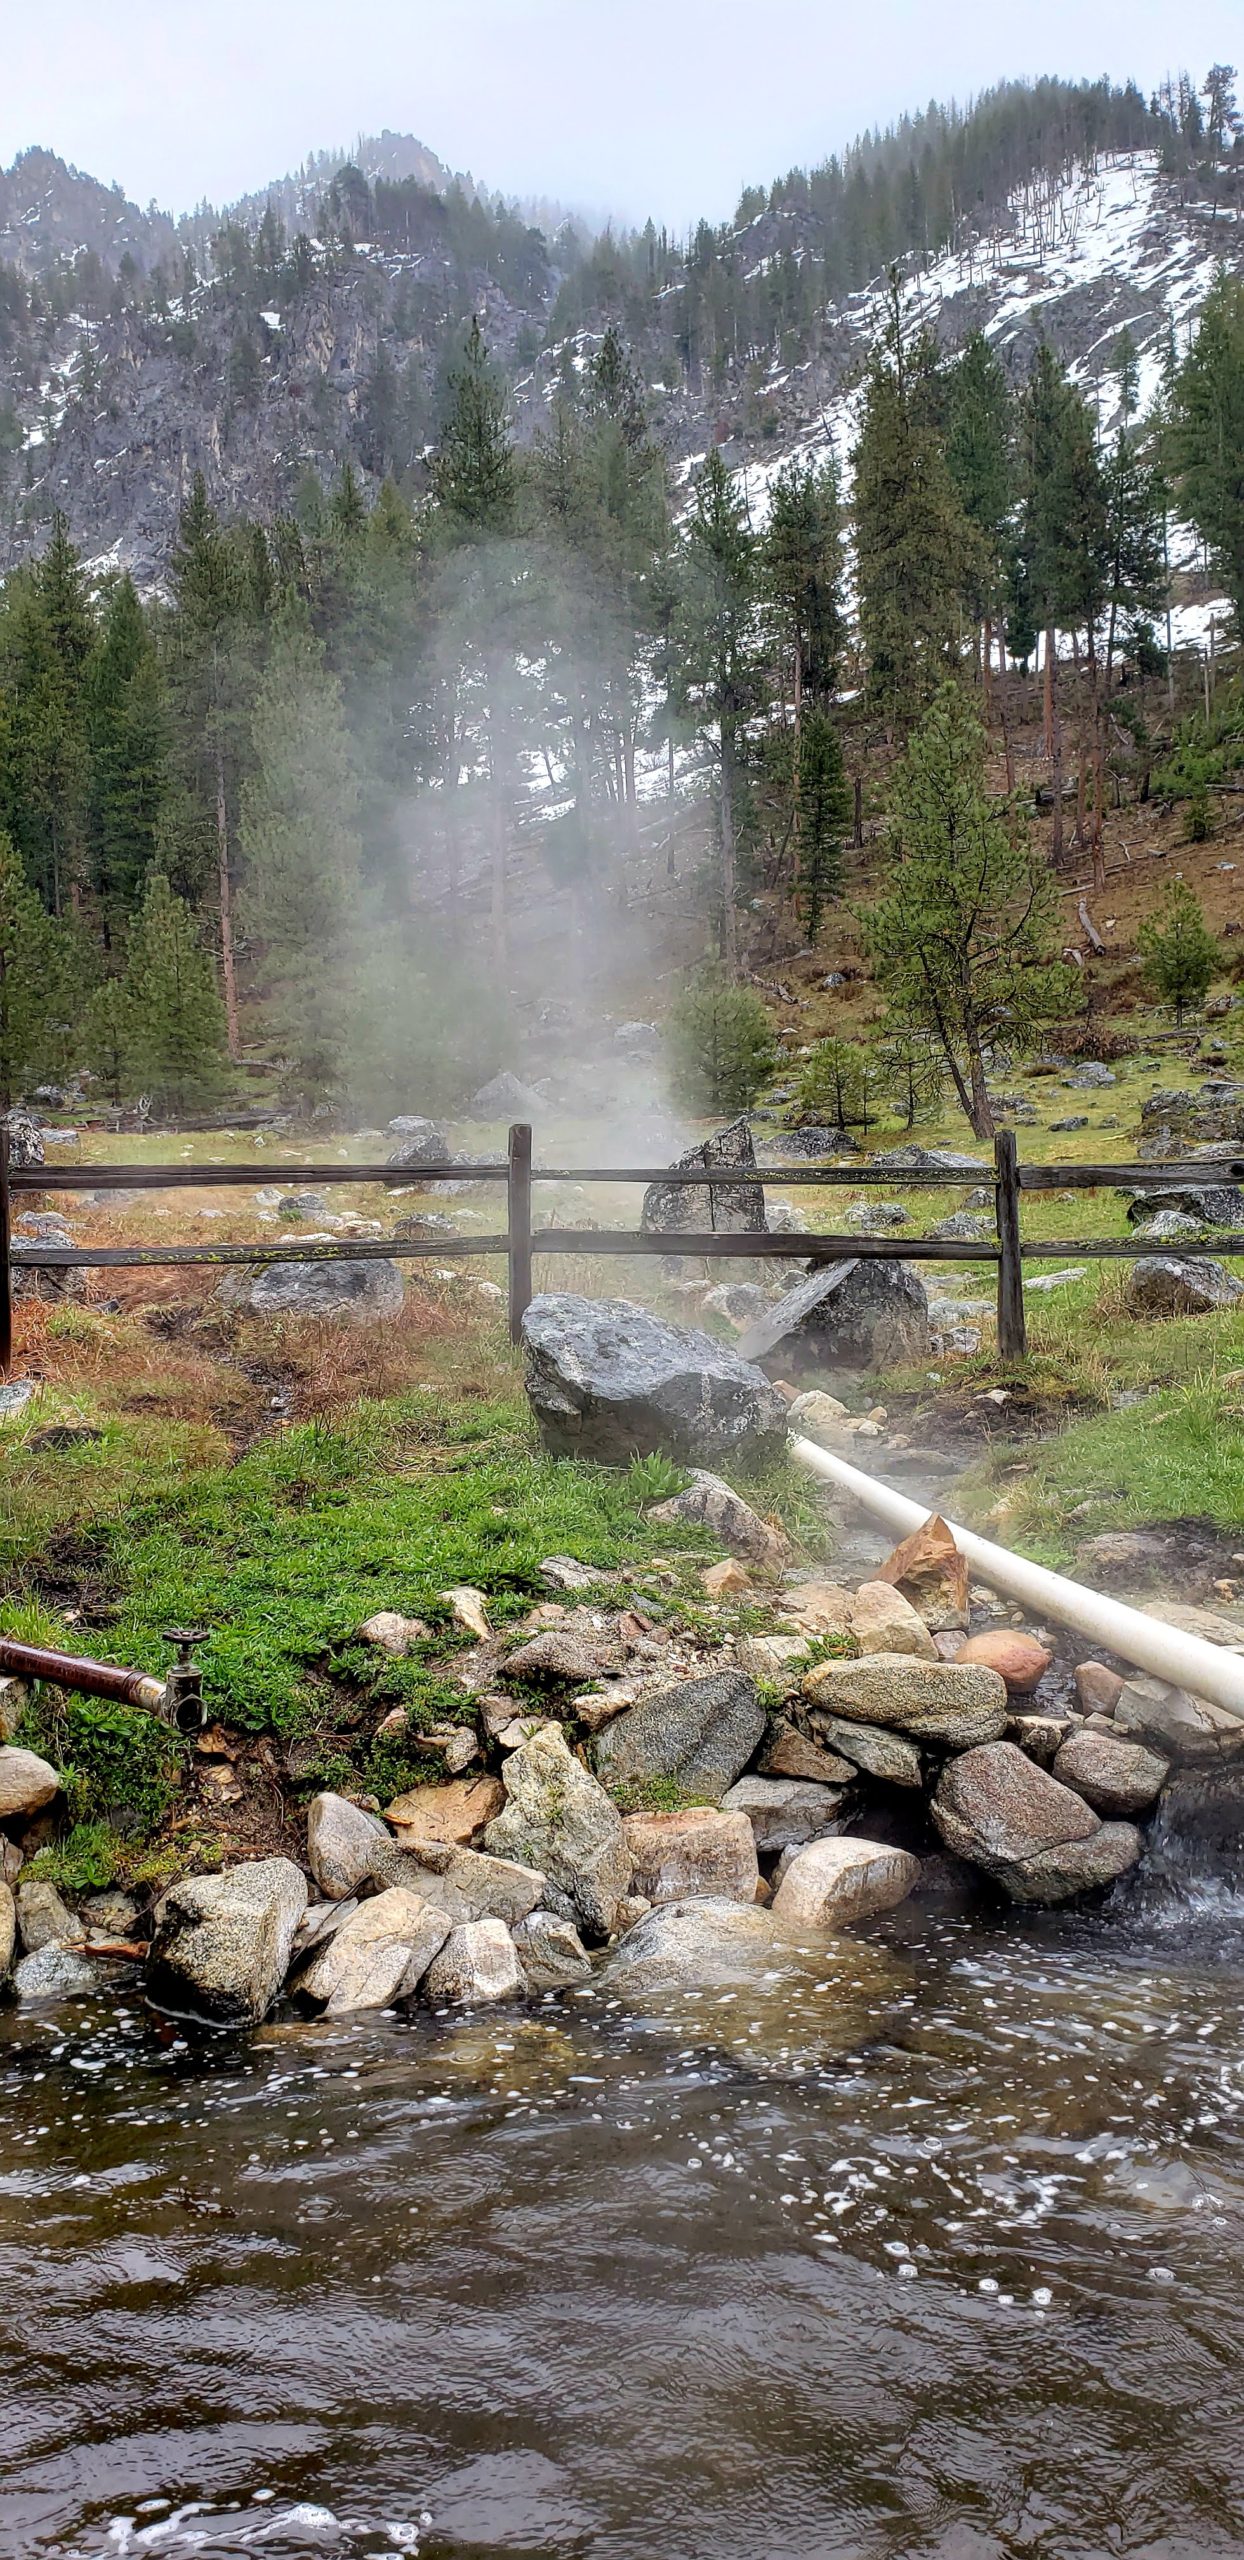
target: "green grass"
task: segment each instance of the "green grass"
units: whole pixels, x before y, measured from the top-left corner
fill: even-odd
[[[1035,1558],[1056,1567],[1067,1564],[1080,1542],[1101,1532],[1183,1520],[1207,1521],[1228,1536],[1244,1533],[1244,1377],[1234,1384],[1208,1374],[1167,1393],[1073,1423],[1056,1437],[1033,1448],[1021,1466],[1012,1450],[979,1465],[960,1486],[959,1508]]]

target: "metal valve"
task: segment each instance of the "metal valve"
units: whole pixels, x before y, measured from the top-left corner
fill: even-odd
[[[166,1713],[179,1732],[188,1733],[198,1730],[204,1721],[205,1712],[202,1668],[192,1659],[192,1648],[208,1639],[209,1630],[174,1628],[163,1630],[164,1640],[175,1648],[177,1659],[165,1682]]]

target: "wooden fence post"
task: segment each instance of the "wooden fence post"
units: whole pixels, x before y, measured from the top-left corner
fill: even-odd
[[[9,1144],[7,1127],[4,1118],[0,1114],[0,1378],[7,1376],[12,1360],[12,1277],[10,1257],[11,1229],[11,1197],[9,1181]]]
[[[1020,1245],[1020,1186],[1015,1133],[1003,1130],[995,1137],[996,1197],[996,1219],[1000,1256],[997,1281],[997,1344],[999,1355],[1005,1359],[1023,1359],[1028,1354]]]
[[[510,1127],[508,1146],[508,1287],[510,1339],[517,1344],[521,1336],[522,1320],[533,1298],[531,1196],[533,1134],[531,1124],[515,1124]]]

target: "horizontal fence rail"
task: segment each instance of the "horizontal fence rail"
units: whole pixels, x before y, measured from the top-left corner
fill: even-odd
[[[708,1260],[792,1260],[815,1266],[838,1260],[954,1262],[997,1270],[998,1350],[1003,1359],[1023,1358],[1027,1348],[1022,1276],[1023,1262],[1145,1258],[1160,1248],[1141,1238],[1021,1241],[1021,1195],[1097,1189],[1209,1188],[1244,1180],[1244,1155],[1130,1164],[1020,1166],[1013,1132],[995,1140],[994,1163],[928,1167],[843,1164],[739,1167],[534,1167],[530,1125],[511,1128],[506,1159],[417,1166],[345,1164],[9,1166],[7,1132],[0,1118],[0,1376],[12,1365],[12,1274],[17,1271],[202,1266],[221,1268],[344,1261],[414,1260],[432,1263],[505,1256],[510,1333],[517,1341],[532,1294],[535,1257],[685,1255]],[[506,1185],[506,1226],[479,1236],[359,1238],[244,1244],[81,1246],[12,1238],[11,1203],[13,1194],[254,1188],[258,1177],[264,1188],[317,1189],[329,1184],[376,1185],[401,1192],[467,1182]],[[626,1230],[537,1226],[533,1219],[533,1196],[542,1186],[592,1183],[755,1194],[790,1186],[989,1189],[995,1200],[996,1238],[985,1240],[815,1232]],[[1197,1238],[1194,1250],[1244,1257],[1243,1228]]]

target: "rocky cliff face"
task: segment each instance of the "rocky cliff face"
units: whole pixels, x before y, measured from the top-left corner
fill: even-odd
[[[474,311],[514,382],[519,435],[529,436],[544,416],[565,349],[550,342],[559,265],[535,234],[530,256],[501,275],[463,256],[429,191],[418,231],[398,253],[363,242],[346,261],[322,262],[301,290],[262,310],[218,279],[172,295],[162,310],[120,286],[77,297],[65,267],[34,313],[7,311],[0,273],[0,569],[41,544],[53,506],[62,508],[90,559],[129,566],[146,586],[158,582],[180,510],[197,469],[223,512],[287,508],[306,473],[328,482],[348,457],[365,480],[412,466],[434,430],[435,387],[456,333]],[[1022,189],[987,238],[910,269],[908,303],[950,344],[980,326],[1019,375],[1045,335],[1098,397],[1105,428],[1116,397],[1109,359],[1126,324],[1139,348],[1142,400],[1156,391],[1171,322],[1184,333],[1221,260],[1244,262],[1244,226],[1182,196],[1149,152],[1096,161],[1065,180]],[[653,414],[682,478],[714,439],[744,476],[755,516],[763,516],[772,479],[790,454],[850,453],[863,359],[882,315],[879,287],[824,310],[806,334],[799,357],[746,368],[722,384],[653,382]],[[177,262],[174,226],[36,150],[0,176],[0,254],[28,276],[89,250],[113,279],[127,251],[141,271]],[[762,214],[739,236],[757,262],[799,253],[796,217]],[[333,165],[327,156],[276,191],[292,228],[315,216]],[[376,167],[425,181],[441,164],[405,137],[382,136]],[[388,399],[406,403],[399,431],[380,432],[377,375]],[[1214,601],[1194,594],[1186,637],[1195,637]],[[1175,565],[1196,565],[1189,541]]]

